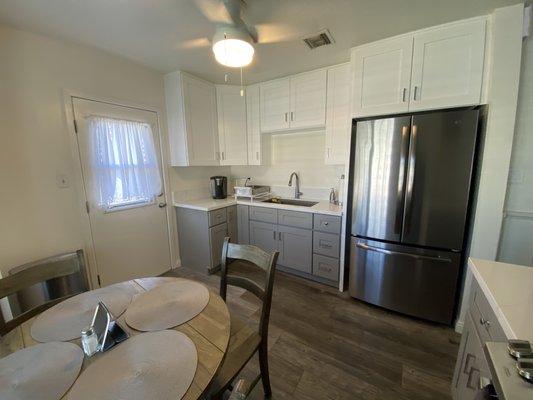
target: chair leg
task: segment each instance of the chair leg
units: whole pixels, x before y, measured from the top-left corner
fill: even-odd
[[[266,344],[265,340],[261,345],[259,349],[259,361],[260,365],[261,379],[263,386],[265,397],[266,399],[270,399],[272,394],[269,375],[268,362],[268,353]]]

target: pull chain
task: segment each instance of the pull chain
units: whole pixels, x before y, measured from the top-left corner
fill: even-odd
[[[241,66],[240,71],[240,81],[241,85],[240,96],[243,97],[244,95],[243,77],[243,70]]]

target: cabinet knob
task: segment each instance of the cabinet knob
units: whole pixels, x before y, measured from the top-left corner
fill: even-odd
[[[480,317],[480,324],[488,328],[491,324],[490,321],[482,317]]]
[[[327,226],[329,225],[329,222],[325,221],[327,222],[324,222],[324,225]]]

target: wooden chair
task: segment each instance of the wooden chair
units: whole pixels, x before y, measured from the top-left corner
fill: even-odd
[[[275,251],[271,255],[254,246],[233,244],[227,236],[223,245],[221,265],[220,295],[226,302],[227,285],[237,286],[246,289],[262,301],[261,313],[258,331],[252,330],[243,322],[232,316],[231,321],[231,333],[229,345],[224,361],[211,386],[209,391],[211,399],[220,399],[225,391],[230,389],[233,381],[256,352],[259,354],[260,373],[249,386],[253,388],[261,378],[266,399],[272,395],[269,376],[267,349],[268,329],[276,264],[279,252]],[[248,262],[260,268],[266,272],[266,276],[264,288],[248,278],[228,273],[229,264],[238,260]]]
[[[35,284],[45,282],[51,279],[65,277],[75,273],[81,273],[83,281],[83,291],[88,289],[83,252],[83,249],[76,252],[58,255],[21,266],[22,270],[12,275],[0,279],[0,299],[15,294],[19,291],[30,287]],[[71,293],[71,294],[50,300],[26,311],[5,322],[0,311],[0,336],[4,335],[30,318],[73,295],[77,293]]]

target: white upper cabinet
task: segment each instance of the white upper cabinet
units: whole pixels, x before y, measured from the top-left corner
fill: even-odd
[[[344,64],[327,69],[327,101],[326,124],[326,133],[325,140],[326,144],[325,155],[325,164],[344,164],[348,163],[351,128],[351,114],[350,107],[351,85],[351,71],[350,64]]]
[[[325,127],[326,101],[326,70],[322,69],[260,84],[261,103],[261,132],[268,132]]]
[[[261,146],[262,142],[260,127],[260,91],[259,84],[257,84],[246,87],[246,109],[247,129],[248,163],[250,165],[261,165],[262,161],[262,150]]]
[[[185,73],[178,71],[165,75],[165,93],[169,135],[171,163],[172,166],[198,166],[219,165],[219,147],[217,127],[217,117],[215,85]]]
[[[462,106],[479,104],[480,100],[483,74],[486,20],[484,18],[480,18],[423,31],[414,35],[413,65],[411,83],[411,89],[412,97],[409,109],[413,111],[453,106]]]
[[[362,117],[425,110],[480,104],[483,76],[486,21],[485,16],[470,19],[430,28],[352,49],[351,60],[354,75],[352,100],[354,117]]]
[[[241,86],[217,85],[216,87],[218,122],[218,129],[220,149],[220,165],[247,165],[247,128],[246,101],[244,95],[241,96]]]
[[[289,78],[286,78],[278,80],[262,83],[260,87],[261,101],[261,131],[268,132],[283,130],[289,128],[290,96],[290,82]]]
[[[412,46],[412,36],[386,40],[352,49],[351,60],[353,68],[353,117],[408,112],[408,105],[411,74]]]
[[[297,75],[290,78],[290,128],[292,129],[320,127],[325,125],[326,115],[326,70],[319,70],[313,72]]]

